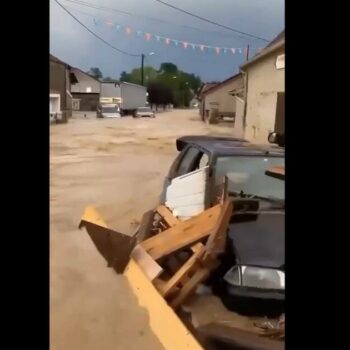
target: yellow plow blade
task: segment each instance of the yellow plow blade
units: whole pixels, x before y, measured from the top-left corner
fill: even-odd
[[[130,254],[136,243],[136,236],[130,236],[116,231],[112,229],[108,228],[106,221],[95,207],[87,207],[85,210],[78,228],[85,228],[100,254],[105,258],[109,267],[113,267],[117,273],[123,273],[124,270],[129,260]]]

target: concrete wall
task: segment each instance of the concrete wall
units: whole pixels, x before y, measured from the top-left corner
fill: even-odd
[[[204,99],[204,112],[213,108],[217,108],[219,111],[219,113],[225,112],[234,113],[236,110],[235,98],[233,96],[229,95],[229,91],[243,86],[243,77],[239,77],[227,83],[226,83],[210,92],[206,93]]]
[[[99,94],[100,92],[100,82],[81,71],[73,68],[72,67],[71,71],[76,77],[78,81],[78,83],[74,84],[72,84],[71,88],[71,92],[74,93],[89,93]],[[87,90],[91,89],[91,91]]]
[[[285,69],[276,69],[275,65],[277,56],[284,53],[284,48],[270,55],[245,68],[247,75],[247,103],[245,133],[245,138],[256,143],[267,143],[268,133],[274,131],[275,127],[277,104],[277,96],[278,92],[284,92],[285,74]]]
[[[60,98],[61,104],[62,120],[66,122],[71,115],[72,117],[71,99],[68,92],[70,91],[70,86],[69,71],[67,67],[62,63],[50,60],[50,93],[56,93],[60,94]]]

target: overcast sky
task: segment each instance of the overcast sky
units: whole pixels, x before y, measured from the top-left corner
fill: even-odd
[[[88,3],[130,13],[134,16],[84,6],[65,0],[58,0],[88,27],[113,45],[125,51],[140,54],[156,53],[146,58],[146,63],[158,68],[161,62],[173,62],[182,70],[198,75],[205,81],[221,81],[238,72],[238,66],[245,61],[244,55],[221,52],[218,56],[215,51],[203,53],[198,49],[194,50],[190,47],[185,50],[182,46],[166,45],[163,41],[159,42],[154,38],[146,42],[143,35],[139,36],[134,33],[128,36],[122,29],[118,31],[115,27],[108,27],[105,22],[129,26],[135,31],[140,31],[171,38],[200,44],[223,47],[244,48],[249,44],[253,49],[266,46],[266,42],[243,36],[191,17],[167,7],[153,0],[80,0]],[[72,18],[52,0],[50,0],[50,52],[62,60],[83,70],[87,70],[91,67],[99,67],[104,75],[119,79],[120,73],[140,66],[140,58],[127,56],[119,53],[98,40]],[[163,0],[173,5],[220,23],[251,34],[268,39],[273,39],[284,27],[284,0]],[[94,23],[94,18],[100,19],[101,22]],[[162,20],[157,21],[150,18]]]

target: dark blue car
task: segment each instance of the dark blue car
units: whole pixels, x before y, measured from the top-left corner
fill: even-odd
[[[267,169],[277,166],[284,166],[284,148],[276,146],[260,146],[254,145],[242,139],[205,136],[185,136],[176,141],[177,148],[180,152],[171,167],[165,181],[161,200],[164,204],[166,190],[172,179],[208,165],[209,169],[209,177],[206,196],[206,207],[216,204],[218,187],[226,175],[228,182],[228,194],[234,204],[234,208],[229,229],[226,253],[221,256],[221,265],[208,282],[212,286],[214,293],[219,295],[226,306],[233,309],[253,305],[252,301],[264,301],[259,305],[266,305],[271,302],[277,305],[277,309],[284,309],[284,301],[285,275],[284,271],[285,257],[285,218],[284,201],[285,197],[284,182],[265,173]],[[254,304],[254,310],[258,312],[258,307]],[[270,304],[266,309],[271,310]]]

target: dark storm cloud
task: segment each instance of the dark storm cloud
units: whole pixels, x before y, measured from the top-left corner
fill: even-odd
[[[156,66],[165,61],[174,62],[181,69],[201,76],[203,80],[222,80],[238,71],[238,67],[244,60],[244,55],[227,55],[211,53],[202,54],[198,50],[194,51],[190,48],[186,50],[179,47],[167,47],[162,43],[152,40],[148,42],[135,36],[127,36],[103,25],[94,26],[93,15],[126,25],[130,25],[133,29],[191,42],[208,44],[213,46],[244,47],[248,44],[252,47],[262,47],[267,44],[262,41],[248,38],[191,17],[164,6],[153,0],[83,0],[90,3],[117,9],[139,15],[143,18],[129,16],[80,6],[64,0],[59,0],[65,6],[84,23],[110,43],[124,50],[134,53],[144,53],[155,52],[156,54],[148,57],[146,63]],[[53,54],[65,61],[86,71],[92,66],[99,66],[105,76],[119,77],[121,71],[127,71],[141,64],[139,59],[123,55],[110,48],[95,38],[76,22],[53,1],[50,1],[50,49]],[[284,0],[279,0],[167,0],[167,2],[212,20],[264,38],[271,39],[279,33],[284,27]],[[143,17],[157,18],[168,23],[149,20]],[[194,27],[201,30],[191,29],[187,27]]]

